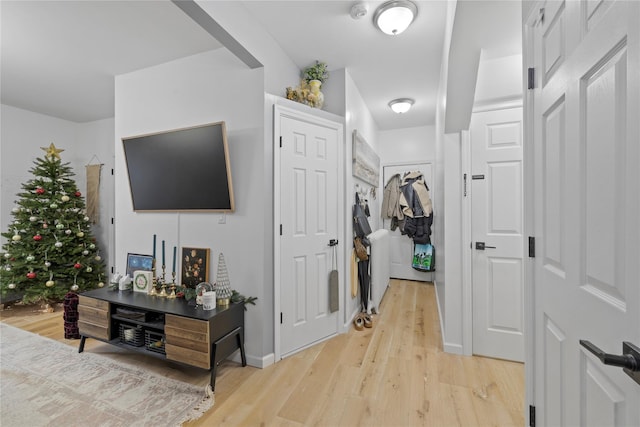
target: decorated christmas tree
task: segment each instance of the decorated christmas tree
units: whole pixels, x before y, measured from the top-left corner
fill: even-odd
[[[41,148],[46,152],[45,157],[36,159],[30,171],[34,177],[22,185],[23,192],[18,193],[19,199],[12,211],[13,220],[8,231],[1,234],[7,239],[0,253],[0,290],[3,298],[9,293],[17,293],[25,303],[62,301],[69,291],[80,292],[104,285],[105,270],[98,246],[92,235],[90,222],[85,212],[85,202],[73,179],[74,175],[68,163],[62,163],[60,153],[65,150],[56,148],[53,143],[48,147]]]

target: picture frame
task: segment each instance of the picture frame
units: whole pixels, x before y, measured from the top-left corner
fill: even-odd
[[[135,271],[139,270],[144,271],[152,271],[153,265],[153,256],[144,254],[127,253],[126,273],[133,279]]]
[[[203,248],[181,247],[181,278],[180,285],[191,288],[195,288],[200,282],[209,282],[209,264],[210,248]]]
[[[376,188],[379,186],[380,168],[380,158],[371,146],[366,141],[362,135],[357,130],[353,130],[353,150],[352,154],[353,158],[353,175]]]

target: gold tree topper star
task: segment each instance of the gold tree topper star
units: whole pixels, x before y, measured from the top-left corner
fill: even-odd
[[[41,147],[42,150],[46,151],[46,153],[45,157],[57,158],[57,159],[61,160],[60,153],[66,150],[62,149],[59,149],[55,147],[54,143],[51,143],[49,147]]]

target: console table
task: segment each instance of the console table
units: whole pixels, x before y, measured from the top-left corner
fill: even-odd
[[[83,352],[86,338],[90,337],[135,351],[196,367],[211,370],[210,387],[215,390],[216,369],[220,362],[228,357],[239,349],[243,366],[247,366],[244,348],[244,303],[232,303],[226,307],[218,307],[212,310],[205,310],[200,306],[191,306],[183,299],[168,299],[139,292],[112,290],[101,288],[82,293],[79,297],[78,312],[79,317],[78,324],[81,337],[79,353]]]

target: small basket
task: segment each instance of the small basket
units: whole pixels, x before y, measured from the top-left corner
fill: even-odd
[[[145,330],[145,346],[147,350],[158,353],[162,354],[166,354],[165,351],[165,338],[164,334],[159,333],[148,330]]]
[[[137,347],[143,346],[144,344],[143,328],[139,325],[132,325],[120,323],[120,327],[119,331],[120,341],[125,344]]]

